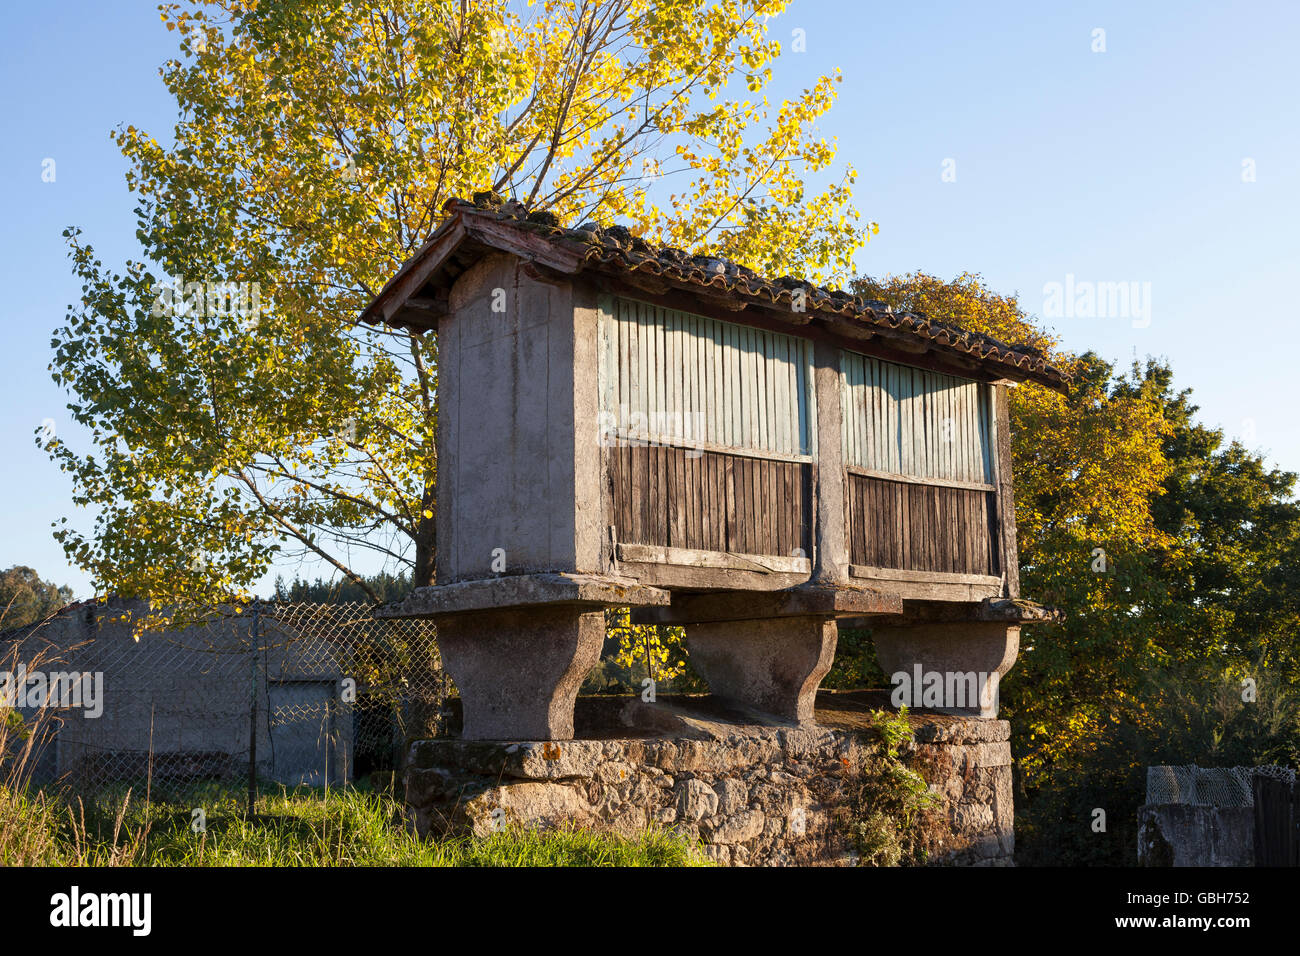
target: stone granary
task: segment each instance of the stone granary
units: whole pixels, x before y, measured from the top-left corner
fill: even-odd
[[[1022,622],[1050,617],[1019,595],[1008,420],[1008,388],[1026,380],[1064,391],[1065,379],[1040,353],[790,278],[766,279],[741,265],[650,245],[619,226],[563,228],[553,214],[483,195],[445,204],[446,220],[363,312],[362,321],[437,333],[439,354],[436,582],[381,614],[436,618],[443,659],[462,696],[465,740],[561,740],[573,737],[574,697],[603,646],[605,608],[631,605],[637,622],[684,625],[690,658],[715,697],[738,709],[801,724],[812,722],[814,696],[834,657],[838,622],[868,619],[885,673],[979,675],[981,693],[945,706],[956,714],[995,716],[986,691],[1014,663]]]

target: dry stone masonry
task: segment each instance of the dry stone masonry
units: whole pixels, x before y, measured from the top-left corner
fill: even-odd
[[[518,742],[512,743],[442,739],[419,741],[412,746],[405,793],[413,825],[422,835],[489,834],[507,825],[550,829],[574,826],[629,835],[657,826],[698,842],[708,859],[728,865],[853,865],[857,860],[847,820],[846,789],[857,752],[877,746],[871,734],[853,729],[761,726],[693,719],[689,735]],[[942,800],[926,831],[930,861],[942,865],[1007,865],[1014,853],[1009,723],[998,720],[918,716],[905,758]]]

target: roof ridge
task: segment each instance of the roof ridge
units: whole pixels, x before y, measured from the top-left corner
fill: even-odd
[[[602,226],[591,219],[569,227],[551,209],[531,209],[524,203],[491,191],[478,191],[469,199],[450,197],[441,207],[448,219],[433,232],[425,248],[458,216],[466,215],[504,222],[566,249],[580,261],[751,298],[766,298],[769,305],[787,301],[794,305],[796,291],[802,290],[801,312],[833,314],[879,328],[908,331],[972,356],[1009,366],[1049,384],[1062,386],[1071,379],[1067,373],[1049,364],[1042,349],[1031,345],[1005,342],[987,334],[912,311],[895,311],[888,303],[792,276],[766,277],[750,267],[717,255],[693,253],[673,246],[652,244],[621,224]]]

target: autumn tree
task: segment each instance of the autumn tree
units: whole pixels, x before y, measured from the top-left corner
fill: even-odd
[[[962,275],[949,282],[923,273],[878,280],[859,279],[854,290],[895,307],[1042,351],[1073,376],[1069,396],[1029,382],[1010,390],[1010,416],[1015,497],[1022,594],[1065,611],[1064,625],[1025,628],[1019,659],[1001,688],[1002,715],[1011,719],[1022,795],[1041,790],[1044,813],[1057,812],[1055,774],[1063,768],[1086,773],[1087,756],[1116,724],[1141,708],[1142,673],[1159,659],[1148,622],[1132,612],[1157,585],[1147,570],[1174,550],[1175,540],[1161,525],[1154,510],[1171,469],[1164,444],[1172,429],[1164,417],[1160,382],[1122,376],[1096,354],[1072,355],[1024,310],[1016,297],[991,291],[977,275]]]
[[[1158,764],[1247,765],[1300,759],[1300,656],[1294,636],[1300,619],[1297,579],[1300,562],[1300,506],[1293,498],[1296,475],[1269,467],[1260,456],[1196,420],[1190,390],[1175,388],[1170,366],[1152,359],[1121,370],[1093,354],[1071,355],[1010,296],[999,295],[970,274],[949,281],[919,274],[854,283],[857,292],[949,323],[1043,350],[1074,375],[1069,396],[1062,396],[1030,383],[1012,390],[1010,407],[1022,590],[1027,596],[1065,609],[1064,625],[1025,629],[1019,658],[1002,688],[1002,715],[1011,719],[1020,790],[1017,799],[1017,856],[1026,862],[1134,863],[1137,807],[1143,800],[1146,766]],[[1106,830],[1094,830],[1096,809],[1106,810]]]
[[[44,619],[57,611],[72,600],[73,592],[69,586],[58,586],[41,578],[35,570],[27,566],[17,565],[0,572],[0,628],[5,629],[24,626]]]
[[[355,326],[358,311],[439,223],[444,201],[490,188],[571,221],[624,222],[643,237],[737,259],[765,272],[828,280],[844,275],[866,234],[851,203],[852,168],[833,174],[834,145],[818,137],[813,124],[834,103],[836,74],[823,75],[796,99],[770,104],[765,94],[781,51],[766,22],[785,7],[784,0],[545,0],[525,6],[500,1],[402,0],[367,3],[305,3],[298,0],[196,0],[160,7],[162,23],[179,37],[179,55],[159,71],[180,113],[169,140],[129,124],[115,133],[135,196],[140,255],[118,271],[105,266],[75,228],[66,232],[83,295],[54,337],[53,376],[73,395],[69,411],[93,436],[90,453],[51,439],[49,453],[73,478],[75,501],[95,513],[92,530],[64,524],[55,532],[70,556],[99,586],[171,604],[200,605],[244,593],[279,553],[296,553],[320,560],[377,600],[362,571],[367,556],[423,585],[432,582],[436,507],[437,339]],[[810,174],[829,186],[808,188]]]

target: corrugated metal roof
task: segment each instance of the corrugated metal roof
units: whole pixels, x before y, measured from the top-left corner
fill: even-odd
[[[1033,380],[1065,392],[1068,375],[1050,364],[1037,348],[1006,344],[981,333],[961,329],[916,313],[893,311],[886,303],[823,287],[789,276],[768,278],[743,265],[715,257],[692,255],[678,248],[654,245],[634,235],[625,226],[600,227],[590,222],[566,229],[551,211],[530,212],[523,204],[480,192],[473,200],[451,199],[442,206],[447,219],[399,270],[361,314],[360,321],[420,329],[434,328],[443,303],[439,300],[461,272],[487,251],[502,250],[570,275],[592,270],[635,283],[649,281],[719,302],[736,311],[753,305],[797,327],[817,318],[842,320],[848,330],[909,338],[935,352],[960,355],[1009,378]],[[802,297],[802,308],[796,308],[796,297]]]

